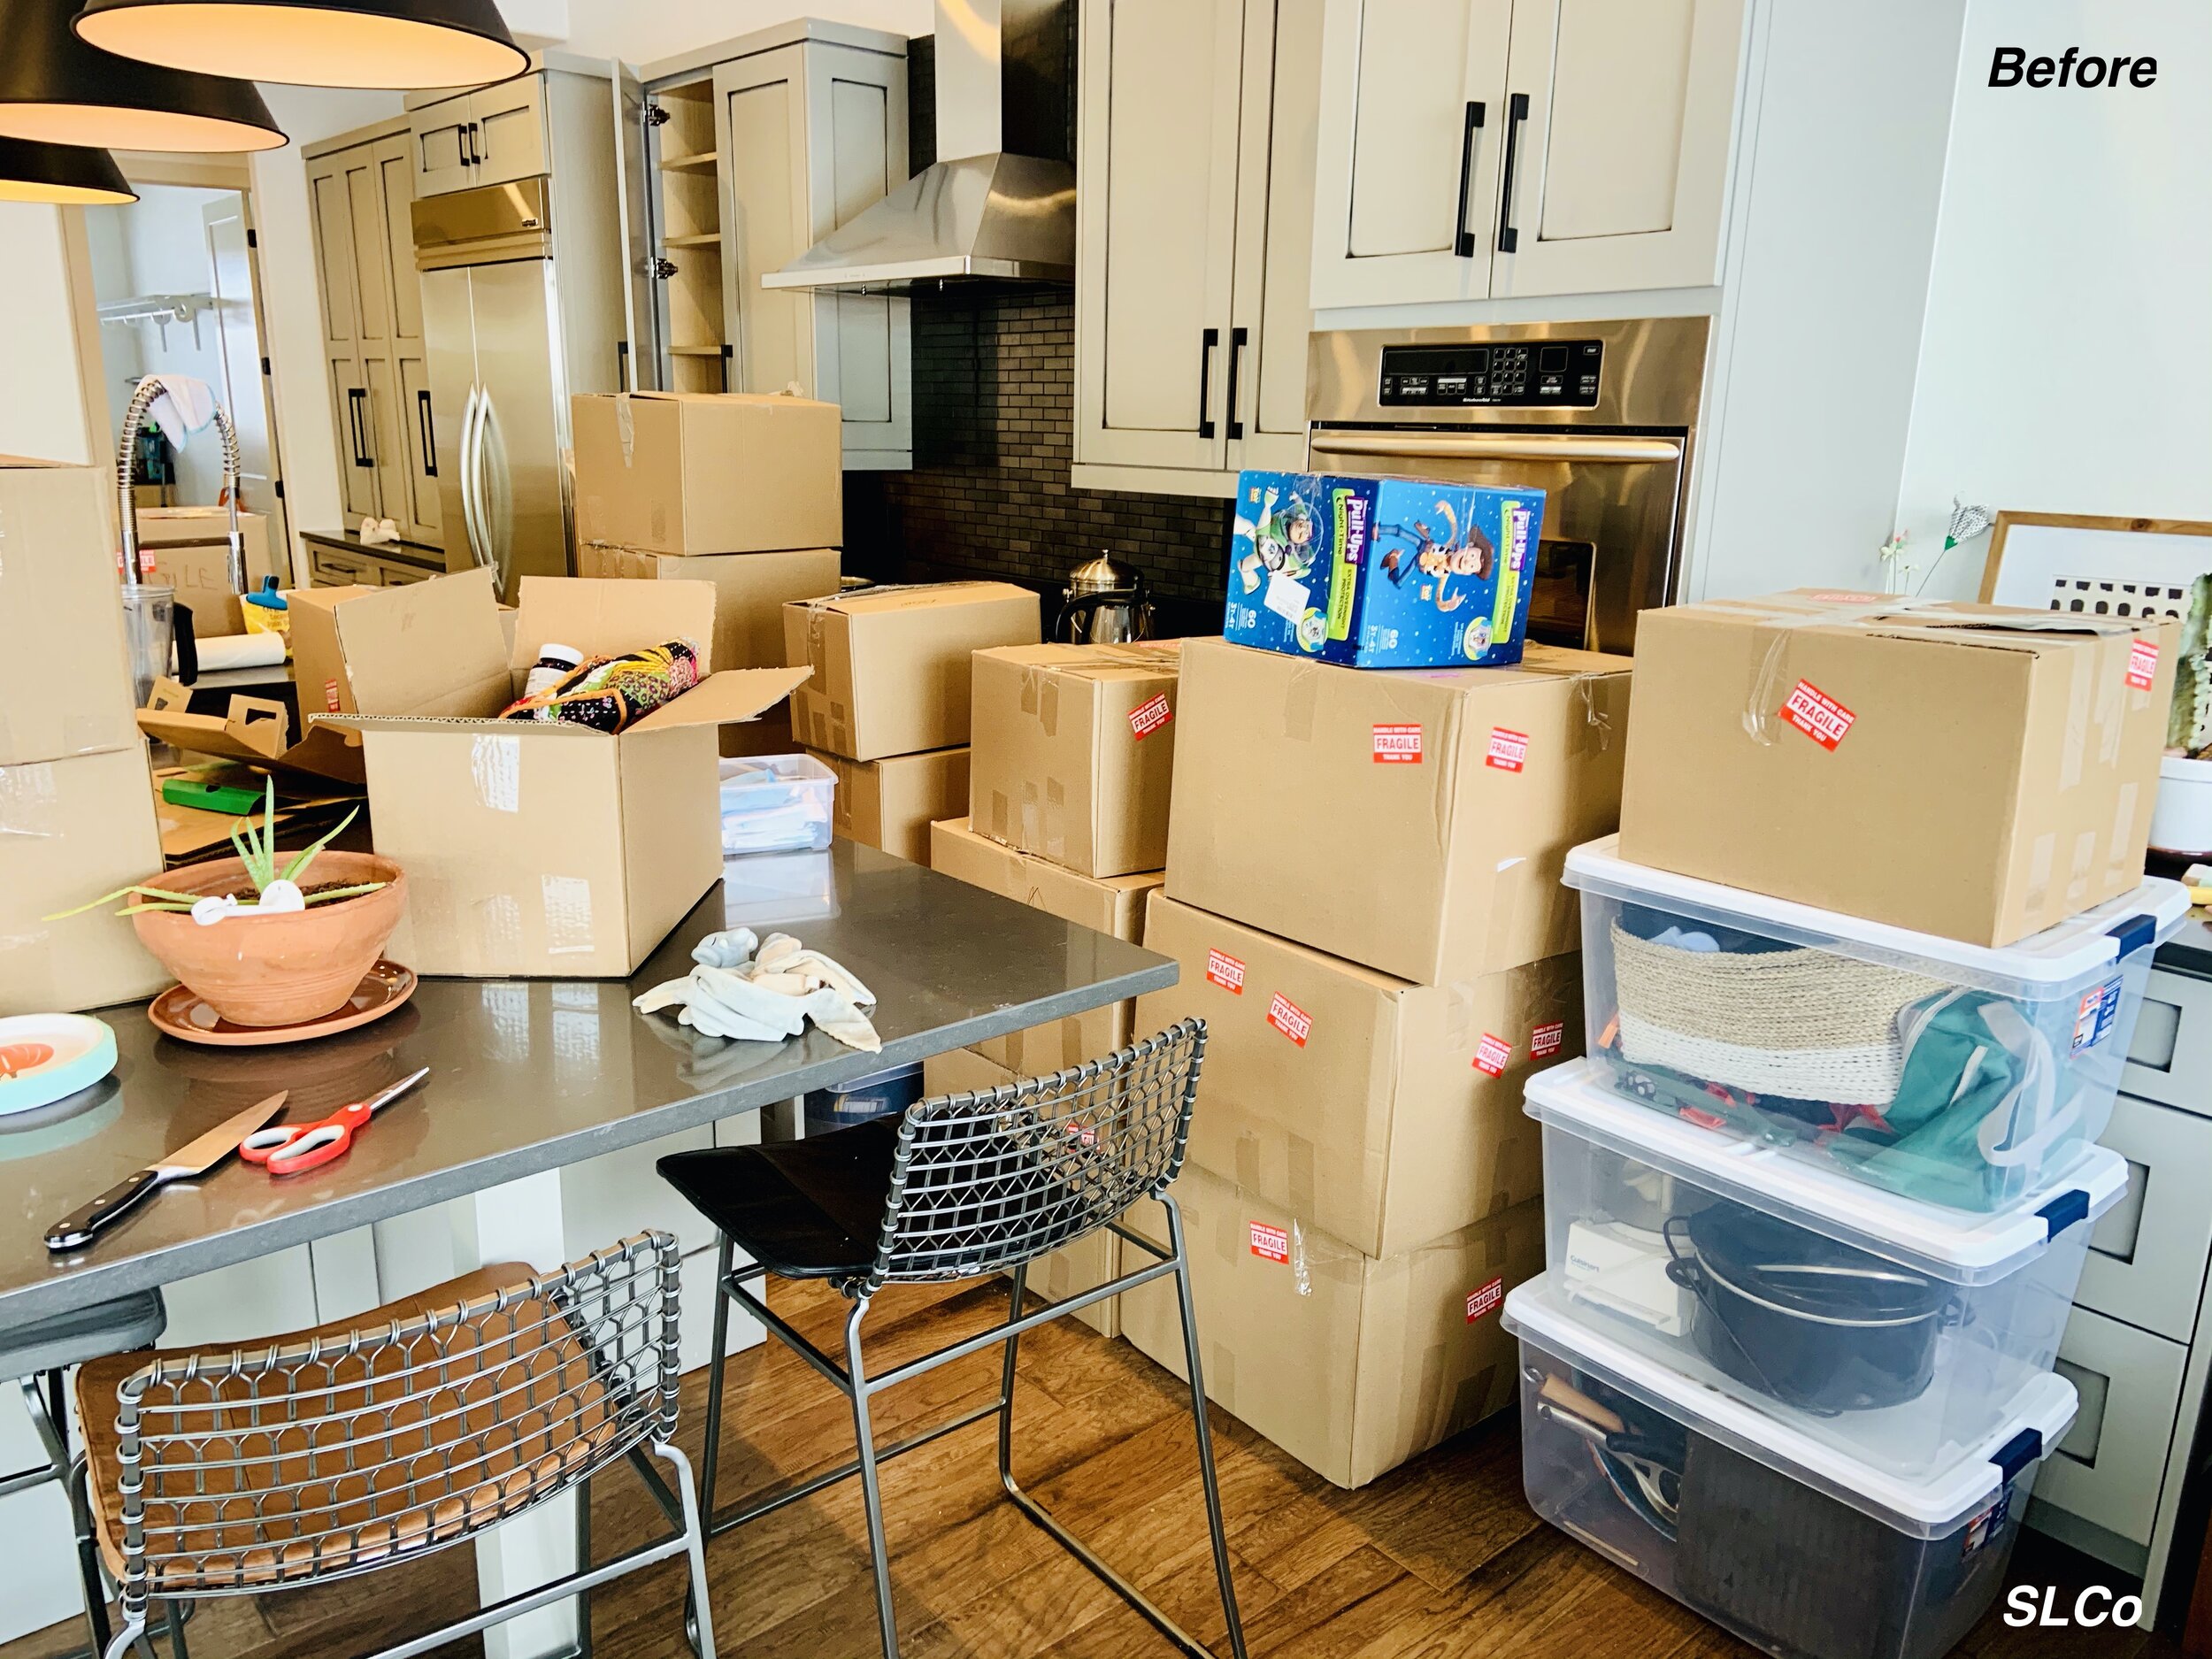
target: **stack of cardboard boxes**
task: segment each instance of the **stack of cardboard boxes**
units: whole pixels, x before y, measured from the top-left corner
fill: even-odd
[[[145,746],[134,720],[111,530],[111,475],[103,469],[0,457],[0,1015],[73,1010],[150,995],[169,982],[157,963],[138,945],[131,923],[104,908],[56,922],[43,918],[159,872],[162,861]]]
[[[788,661],[812,672],[790,702],[795,738],[836,774],[834,833],[918,863],[930,862],[930,824],[964,811],[969,789],[971,657],[995,647],[1036,644],[1041,630],[1041,604],[1034,592],[991,580],[864,588],[839,596],[787,603],[782,616]]]
[[[1182,964],[1179,985],[1138,1001],[1138,1030],[1202,1016],[1210,1032],[1187,1166],[1174,1191],[1185,1214],[1209,1397],[1335,1483],[1356,1486],[1511,1400],[1515,1349],[1495,1318],[1506,1289],[1543,1268],[1540,1138],[1520,1108],[1525,1076],[1582,1050],[1578,912],[1558,879],[1568,849],[1613,828],[1618,807],[1630,670],[1625,659],[1531,646],[1518,667],[1406,672],[1362,671],[1206,640],[1184,649],[1165,886],[1150,895],[1143,943]],[[1123,1332],[1141,1350],[1179,1373],[1183,1350],[1172,1290],[1164,1281],[1123,1297]]]

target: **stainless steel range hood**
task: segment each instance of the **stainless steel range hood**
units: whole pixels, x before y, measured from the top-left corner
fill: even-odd
[[[1076,179],[1068,157],[1071,54],[1065,0],[937,0],[935,50],[937,161],[782,268],[762,277],[764,288],[895,291],[951,280],[1073,281]]]

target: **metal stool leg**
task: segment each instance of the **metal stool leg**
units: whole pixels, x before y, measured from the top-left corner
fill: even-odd
[[[875,1448],[872,1437],[868,1392],[860,1345],[860,1328],[870,1302],[867,1296],[857,1297],[845,1324],[845,1348],[871,1555],[875,1578],[880,1636],[884,1659],[898,1659],[899,1654]]]
[[[714,1501],[718,1469],[730,1298],[728,1281],[733,1264],[733,1244],[729,1235],[718,1229],[710,1378],[704,1424],[704,1441],[700,1476],[700,1503],[710,1526],[716,1512]]]
[[[1235,1659],[1246,1659],[1245,1641],[1231,1576],[1230,1561],[1207,1410],[1182,1217],[1178,1202],[1171,1194],[1163,1194],[1160,1200],[1168,1217],[1197,1448],[1217,1576],[1231,1647]]]
[[[578,1483],[572,1495],[576,1507],[574,1517],[574,1542],[577,1573],[588,1572],[592,1565],[592,1547],[590,1513],[592,1484],[588,1476]],[[590,1589],[580,1589],[575,1599],[576,1638],[574,1651],[575,1659],[592,1659],[593,1647]]]
[[[1028,1500],[1012,1477],[1010,1466],[1014,1388],[1019,1334],[1016,1333],[1006,1340],[1003,1353],[998,1436],[998,1471],[1002,1486],[1018,1502],[1026,1504]],[[1025,1295],[1026,1263],[1015,1267],[1010,1276],[1010,1319],[1020,1317]]]
[[[686,1621],[686,1636],[698,1659],[716,1659],[704,1551],[707,1527],[687,1458],[673,1446],[656,1443],[654,1453],[674,1466],[686,1534],[689,1576],[687,1601],[693,1612]]]

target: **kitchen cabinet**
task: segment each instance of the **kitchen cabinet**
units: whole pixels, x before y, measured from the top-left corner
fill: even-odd
[[[445,573],[442,558],[426,549],[415,549],[416,557],[409,557],[407,551],[382,545],[371,551],[341,539],[310,532],[302,534],[311,586],[398,586]]]
[[[542,76],[533,74],[418,105],[410,111],[411,189],[414,196],[426,196],[539,175],[549,171]]]
[[[1310,303],[1326,308],[1706,286],[1717,281],[1746,11],[1744,0],[1326,0]]]
[[[342,503],[349,529],[368,518],[390,518],[406,540],[434,548],[442,544],[442,522],[436,472],[434,419],[428,393],[419,282],[412,259],[411,135],[401,123],[388,124],[312,149],[306,157],[311,225],[317,264],[325,360],[338,445]]]
[[[1074,481],[1093,487],[1229,495],[1240,467],[1296,467],[1304,457],[1304,365],[1311,316],[1306,300],[1321,58],[1322,0],[1112,0],[1080,12]]]

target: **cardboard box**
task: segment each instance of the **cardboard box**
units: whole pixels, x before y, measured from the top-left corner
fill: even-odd
[[[1102,1228],[1029,1264],[1027,1288],[1055,1302],[1087,1291],[1115,1277],[1119,1270],[1119,1240],[1110,1229]],[[1019,1080],[1020,1075],[969,1048],[926,1057],[924,1063],[924,1087],[926,1096],[994,1088]],[[1107,1337],[1117,1336],[1120,1329],[1120,1297],[1109,1297],[1071,1316]]]
[[[0,1015],[81,1010],[150,996],[172,983],[172,978],[138,942],[130,919],[113,914],[121,902],[60,920],[43,919],[125,886],[156,877],[163,864],[145,745],[134,741],[127,748],[73,757],[0,767]],[[96,560],[88,566],[104,581],[104,572]]]
[[[130,667],[113,571],[115,557],[111,513],[114,483],[111,470],[0,457],[0,766],[50,760],[109,750],[138,749]]]
[[[981,833],[1090,877],[1106,877],[1159,869],[1164,864],[1175,735],[1174,715],[1181,641],[1128,645],[1043,644],[977,651],[972,661],[970,821]]]
[[[1517,1394],[1517,1345],[1500,1322],[1504,1294],[1544,1269],[1543,1208],[1534,1202],[1401,1255],[1377,1261],[1216,1176],[1187,1164],[1171,1193],[1182,1209],[1207,1398],[1336,1486],[1355,1488],[1510,1404]],[[1121,1296],[1123,1335],[1136,1348],[1180,1378],[1188,1378],[1174,1286],[1166,1278]],[[1132,1232],[1164,1241],[1167,1231],[1157,1205],[1146,1202],[1131,1212]],[[1123,1247],[1133,1264],[1138,1247]]]
[[[1541,488],[1500,489],[1432,481],[1246,471],[1240,474],[1224,632],[1233,642],[1367,668],[1510,665],[1521,659],[1545,498]]]
[[[629,975],[722,874],[716,726],[751,717],[784,696],[804,670],[757,669],[711,672],[699,686],[616,735],[557,723],[499,720],[498,712],[518,693],[541,640],[563,640],[588,654],[611,654],[679,637],[711,640],[715,588],[710,584],[524,577],[516,645],[503,650],[490,572],[480,570],[382,591],[335,610],[349,675],[365,713],[317,716],[317,722],[361,733],[376,850],[406,867],[411,895],[389,954],[428,975],[607,978]]]
[[[178,601],[192,610],[196,637],[221,637],[238,634],[244,630],[239,592],[231,584],[228,564],[228,512],[224,507],[202,505],[183,507],[141,507],[136,512],[142,580],[174,587]],[[266,518],[260,513],[241,511],[239,520],[250,591],[259,589],[265,578],[274,572],[268,547]],[[119,548],[114,561],[119,585],[122,574]]]
[[[953,748],[863,763],[812,749],[804,750],[836,773],[837,783],[833,809],[833,833],[926,866],[930,856],[930,826],[933,821],[960,811],[967,799],[970,755],[966,748]]]
[[[288,645],[302,722],[313,713],[363,713],[352,688],[334,613],[338,605],[386,591],[379,587],[351,585],[288,590]]]
[[[841,546],[843,541],[841,411],[836,404],[779,395],[643,393],[579,395],[572,400],[579,540],[672,555],[706,555]]]
[[[928,862],[933,869],[1086,927],[1134,943],[1141,941],[1146,897],[1163,879],[1158,871],[1094,879],[974,833],[966,818],[932,823]],[[1110,1054],[1132,1041],[1134,1002],[1124,1001],[976,1045],[979,1054],[1022,1076],[1048,1073]]]
[[[1621,810],[1620,856],[1642,864],[1981,946],[2006,946],[2139,884],[2178,648],[2178,623],[1803,591],[1647,611],[1638,625],[1636,715]]]
[[[1440,986],[1414,985],[1186,906],[1157,892],[1149,900],[1145,946],[1181,964],[1179,984],[1137,999],[1136,1028],[1150,1033],[1191,1015],[1208,1020],[1208,1047],[1189,1146],[1191,1160],[1374,1256],[1390,1256],[1539,1196],[1542,1185],[1540,1127],[1521,1110],[1527,1076],[1583,1052],[1581,957],[1571,954]]]
[[[1628,710],[1629,659],[1532,644],[1518,668],[1415,672],[1351,670],[1200,640],[1184,650],[1166,888],[1178,900],[1407,979],[1427,984],[1468,979],[1579,949],[1578,909],[1560,879],[1567,849],[1616,828]]]
[[[833,547],[774,552],[685,557],[588,543],[578,549],[578,575],[585,577],[710,580],[718,590],[713,658],[722,669],[789,666],[782,611],[786,603],[838,594],[841,555]]]
[[[806,746],[860,760],[968,744],[971,733],[971,656],[979,649],[1037,643],[1041,629],[1040,601],[1030,590],[1001,582],[972,581],[861,589],[836,598],[787,604],[784,610],[787,661],[811,667],[812,678],[791,701],[794,730]]]

